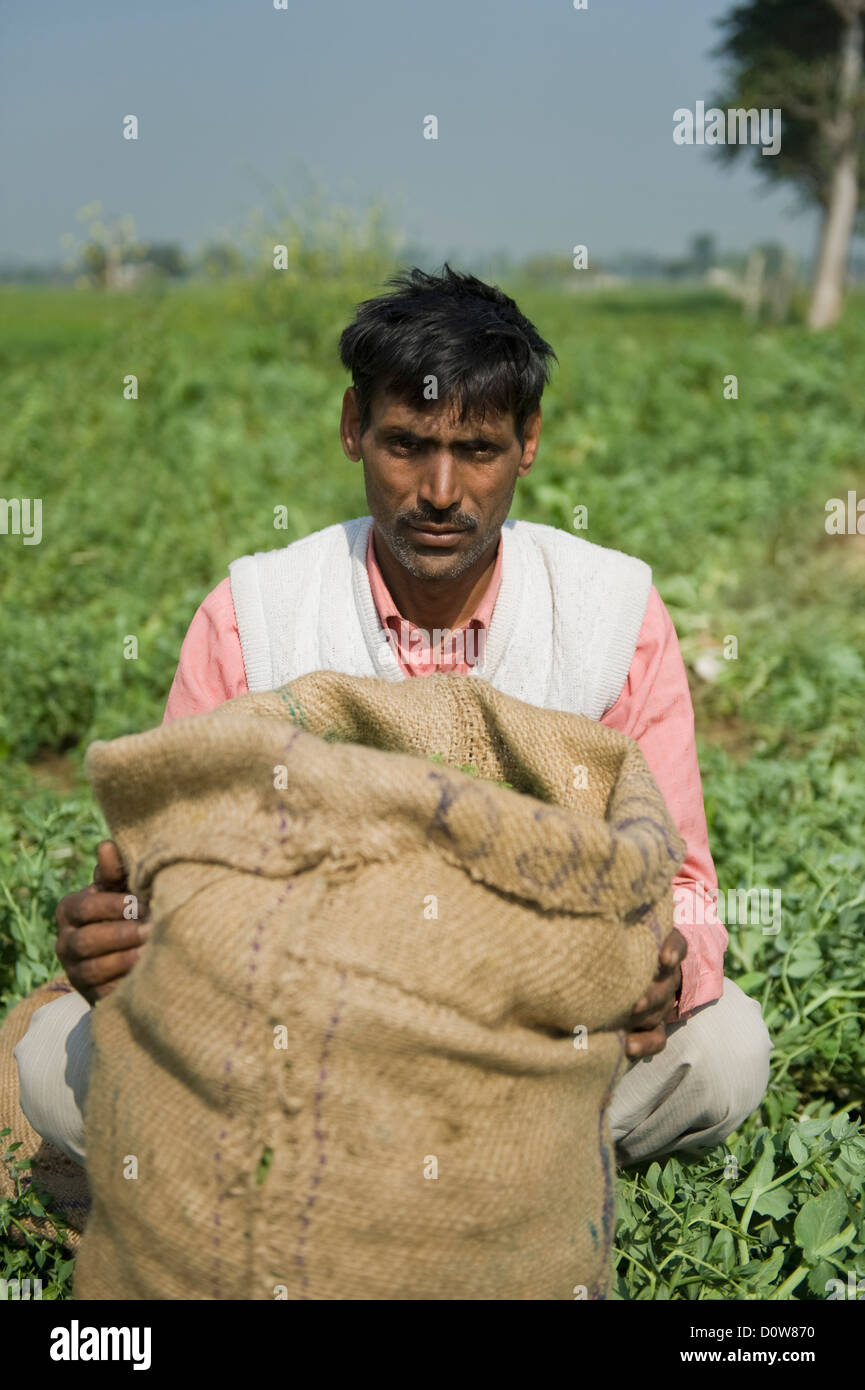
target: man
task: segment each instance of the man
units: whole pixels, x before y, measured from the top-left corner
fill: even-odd
[[[626,1046],[632,1064],[616,1088],[610,1119],[621,1162],[632,1162],[681,1149],[699,1151],[720,1142],[758,1105],[767,1085],[770,1042],[758,1005],[722,976],[727,934],[713,911],[717,884],[708,844],[687,679],[673,626],[644,562],[548,526],[507,521],[517,481],[534,465],[541,431],[541,397],[554,353],[507,295],[446,265],[440,278],[415,270],[390,282],[394,292],[363,303],[340,343],[341,360],[353,378],[342,405],[341,440],[347,458],[362,462],[370,516],[334,525],[283,548],[241,558],[197,610],[183,644],[164,719],[198,714],[244,692],[271,689],[317,668],[400,681],[439,670],[472,674],[529,703],[587,715],[638,740],[689,851],[675,883],[678,925],[662,945],[655,981],[634,1005]],[[123,919],[125,880],[115,847],[104,842],[93,884],[59,903],[57,952],[78,993],[40,1010],[17,1050],[24,1108],[35,1128],[83,1161],[81,1105],[87,1078],[90,1008],[133,969],[150,929],[148,922]]]

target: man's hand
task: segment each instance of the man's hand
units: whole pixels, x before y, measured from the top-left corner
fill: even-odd
[[[667,1043],[666,1021],[674,1015],[677,996],[682,982],[681,963],[687,953],[687,941],[677,929],[673,929],[664,942],[659,953],[659,967],[653,983],[635,1006],[627,1025],[628,1035],[626,1043],[627,1055],[631,1058],[645,1057],[661,1052]]]
[[[141,955],[141,948],[152,930],[142,906],[131,901],[126,876],[115,844],[111,840],[99,843],[93,883],[83,890],[67,895],[59,902],[56,912],[58,931],[56,946],[57,954],[73,986],[91,1005],[111,992],[132,969]],[[137,906],[139,919],[129,919],[130,910]]]

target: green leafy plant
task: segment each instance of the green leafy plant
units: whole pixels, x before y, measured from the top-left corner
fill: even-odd
[[[53,1209],[50,1196],[28,1176],[32,1167],[31,1160],[14,1158],[21,1142],[8,1143],[9,1128],[0,1129],[0,1142],[5,1140],[3,1160],[15,1172],[15,1190],[12,1198],[0,1198],[0,1278],[10,1281],[30,1280],[32,1296],[33,1281],[37,1281],[38,1297],[44,1300],[57,1300],[71,1297],[71,1278],[75,1262],[69,1255],[65,1222]],[[55,1235],[35,1234],[23,1223],[33,1218],[49,1221]]]
[[[865,765],[860,722],[865,699],[865,554],[861,537],[826,534],[825,501],[861,486],[865,432],[865,300],[851,291],[845,322],[817,340],[797,325],[753,330],[718,296],[623,289],[580,298],[516,282],[504,286],[557,350],[561,365],[545,398],[542,453],[515,493],[511,515],[574,532],[575,506],[587,507],[585,538],[644,558],[676,627],[691,682],[711,849],[723,889],[764,883],[783,892],[780,931],[731,926],[726,972],[759,1001],[774,1044],[769,1091],[760,1107],[724,1145],[698,1158],[678,1156],[620,1173],[614,1297],[625,1299],[818,1299],[845,1270],[865,1275],[862,1226],[863,988]],[[40,547],[3,537],[0,614],[0,1014],[56,970],[53,914],[58,898],[90,881],[96,843],[107,833],[80,770],[87,743],[151,727],[161,720],[183,637],[198,604],[237,555],[274,547],[368,509],[359,470],[335,447],[333,427],[345,384],[334,346],[356,303],[375,291],[364,271],[318,283],[300,274],[287,290],[242,282],[183,287],[164,297],[0,288],[1,473],[6,497],[51,497],[51,526]],[[23,1278],[67,1257],[33,1240],[17,1244],[8,1209],[0,1226],[0,1258]],[[136,404],[105,390],[120,360],[135,363],[143,398]],[[718,653],[732,630],[739,649],[710,679],[699,674],[701,654]],[[723,378],[733,369],[740,379],[739,400],[723,399]],[[130,632],[139,638],[138,659],[124,660],[122,642]],[[286,507],[287,529],[274,528],[274,505]]]
[[[454,769],[460,771],[477,778],[482,777],[479,771],[473,764],[453,764]],[[438,754],[430,754],[427,759],[444,766],[444,760],[442,755]],[[512,789],[514,785],[506,781],[500,781],[496,779],[489,779],[496,785]]]

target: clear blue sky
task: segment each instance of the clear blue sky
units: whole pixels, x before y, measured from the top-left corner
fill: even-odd
[[[586,243],[597,260],[627,249],[675,256],[696,231],[713,230],[723,250],[777,238],[807,256],[814,250],[814,215],[794,215],[794,189],[770,191],[746,163],[728,171],[709,148],[673,144],[673,109],[710,100],[720,83],[714,20],[731,9],[731,0],[589,0],[589,11],[575,11],[569,0],[288,0],[288,10],[274,10],[272,0],[78,0],[5,0],[1,18],[0,117],[4,133],[3,212],[0,259],[59,261],[61,234],[82,231],[75,210],[98,199],[109,216],[130,213],[145,240],[180,240],[189,250],[244,222],[267,184],[302,192],[305,168],[333,198],[361,206],[374,195],[384,198],[407,235],[437,256],[507,251],[514,256]],[[141,120],[138,143],[122,139],[121,118],[132,112]],[[432,112],[439,118],[439,141],[422,139],[422,118]]]

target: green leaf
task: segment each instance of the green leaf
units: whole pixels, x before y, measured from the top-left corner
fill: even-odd
[[[645,1181],[651,1192],[659,1196],[659,1180],[661,1173],[660,1163],[654,1161],[650,1166],[645,1175]]]
[[[763,1150],[757,1163],[739,1186],[731,1194],[733,1201],[745,1202],[755,1189],[767,1186],[774,1178],[774,1151],[769,1140],[765,1139],[763,1145]]]
[[[736,1219],[734,1210],[729,1191],[725,1185],[721,1184],[716,1189],[715,1195],[717,1210],[719,1217],[729,1220],[734,1220]]]
[[[822,1298],[827,1298],[827,1283],[831,1280],[839,1277],[838,1271],[825,1260],[821,1260],[808,1272],[807,1285],[811,1292]]]
[[[823,957],[819,946],[815,940],[810,938],[796,946],[790,954],[787,974],[790,979],[807,979],[818,970],[823,963]]]
[[[256,1184],[261,1185],[265,1180],[273,1159],[273,1149],[269,1146],[264,1146],[256,1171]]]
[[[724,1229],[716,1232],[708,1253],[707,1259],[708,1263],[712,1264],[728,1272],[732,1270],[736,1261],[735,1243],[731,1230]]]
[[[799,1121],[798,1128],[802,1134],[811,1139],[815,1139],[824,1134],[830,1128],[831,1122],[829,1119],[816,1117],[808,1117]]]
[[[792,1199],[787,1189],[782,1185],[757,1197],[754,1203],[753,1209],[755,1213],[775,1218],[781,1218],[789,1212]]]
[[[799,1164],[807,1161],[809,1151],[804,1141],[798,1128],[794,1128],[791,1132],[788,1141],[788,1150],[795,1163]]]
[[[755,1282],[758,1287],[764,1287],[772,1283],[776,1278],[783,1264],[785,1251],[784,1247],[779,1244],[768,1259],[760,1267],[757,1272]]]
[[[736,982],[740,989],[746,994],[750,994],[764,984],[767,977],[765,972],[761,971],[751,971],[736,977]]]
[[[858,1136],[856,1138],[842,1142],[840,1149],[840,1155],[851,1168],[858,1172],[865,1172],[865,1138]]]
[[[854,1122],[852,1122],[847,1114],[842,1114],[835,1117],[831,1125],[831,1132],[834,1138],[842,1140],[850,1137],[858,1132],[858,1125]]]
[[[663,1193],[667,1200],[672,1204],[676,1196],[677,1188],[675,1177],[670,1164],[667,1164],[662,1171],[661,1182]]]
[[[834,1252],[827,1249],[838,1235],[845,1223],[847,1214],[847,1205],[843,1190],[833,1188],[808,1199],[797,1215],[794,1225],[794,1237],[809,1262],[816,1262],[825,1254]]]
[[[758,1233],[761,1245],[768,1249],[773,1248],[780,1238],[779,1230],[770,1218],[762,1224],[758,1229]]]

